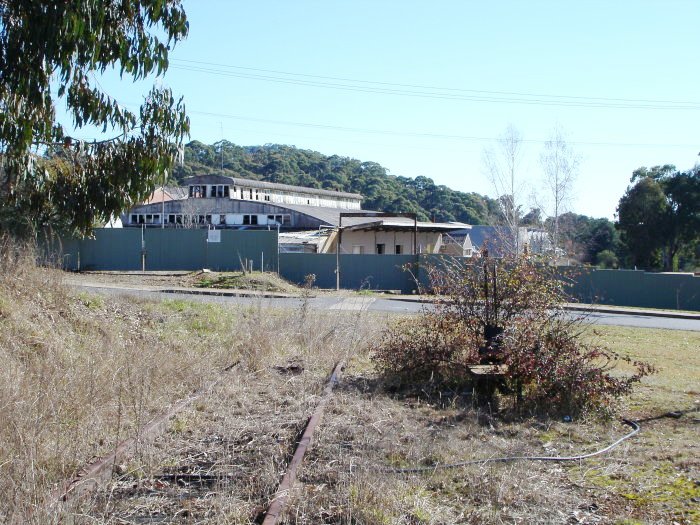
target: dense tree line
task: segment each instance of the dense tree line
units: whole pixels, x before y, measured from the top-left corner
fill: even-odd
[[[643,167],[634,172],[626,192],[620,200],[618,207],[618,226],[626,251],[625,256],[628,267],[632,265],[645,269],[670,271],[679,269],[694,270],[700,261],[700,165],[686,172],[678,171],[673,164],[649,168]]]
[[[185,146],[184,165],[176,167],[174,174],[177,181],[181,181],[187,176],[214,173],[230,176],[324,189],[358,193],[364,196],[363,209],[390,212],[415,212],[420,220],[457,221],[472,224],[487,224],[497,221],[499,207],[494,199],[478,194],[455,191],[443,185],[436,185],[432,179],[421,176],[414,178],[390,175],[384,167],[374,162],[366,162],[336,155],[327,156],[317,152],[284,145],[238,146],[227,141],[220,141],[210,146],[194,140]]]

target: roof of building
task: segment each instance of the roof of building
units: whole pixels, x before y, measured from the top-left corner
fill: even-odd
[[[373,218],[371,217],[351,217],[347,219],[357,219],[361,220],[345,227],[345,217],[343,220],[343,228],[352,231],[386,230],[393,231],[411,231],[415,228],[419,231],[445,232],[459,230],[468,230],[470,226],[463,223],[438,223],[419,221],[416,222],[412,219],[404,217],[390,217]]]
[[[278,239],[279,244],[307,244],[322,245],[327,239],[329,234],[329,230],[312,230],[314,231],[291,232],[279,232]]]
[[[171,186],[162,187],[156,188],[153,192],[142,204],[151,204],[171,201],[174,200],[179,200],[187,198],[188,194],[187,188]]]
[[[357,200],[362,200],[363,196],[361,194],[298,186],[247,179],[231,177],[220,175],[199,175],[187,178],[182,182],[186,185],[198,184],[221,184],[225,183],[233,185],[264,189],[301,193],[319,196],[326,196],[338,198],[345,198]]]
[[[486,247],[489,251],[491,256],[500,257],[504,256],[508,251],[508,246],[512,244],[512,232],[508,226],[475,225],[468,230],[458,230],[451,233],[451,236],[458,239],[468,236],[472,244],[474,250],[480,250]],[[527,230],[523,227],[519,227],[519,237],[523,245],[527,240]]]

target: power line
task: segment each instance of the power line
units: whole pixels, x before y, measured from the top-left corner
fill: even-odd
[[[387,135],[427,138],[487,142],[499,140],[494,137],[486,137],[451,134],[441,134],[435,133],[358,128],[324,124],[293,121],[285,121],[211,112],[199,111],[188,109],[187,114],[197,114],[205,116],[259,123],[319,129],[353,133]],[[696,147],[696,144],[661,144],[639,143],[622,143],[591,141],[566,141],[570,144],[578,145],[624,147]],[[542,144],[548,142],[547,140],[533,139],[524,139],[523,142],[527,143]]]
[[[306,74],[197,61],[172,59],[171,68],[200,73],[277,83],[365,93],[450,100],[496,103],[618,109],[692,110],[700,110],[700,102],[643,99],[592,97],[545,94],[518,92],[481,90],[423,85],[382,82],[348,78]]]
[[[264,124],[280,125],[352,133],[357,133],[369,135],[380,135],[436,139],[478,142],[492,142],[500,140],[496,137],[473,136],[456,134],[445,134],[428,132],[402,131],[352,127],[306,122],[268,119],[238,115],[187,109],[187,113],[221,119],[220,118]],[[685,148],[696,148],[698,144],[675,144],[643,143],[623,143],[599,141],[566,141],[570,144],[589,146],[624,147],[652,147]],[[523,143],[542,144],[549,141],[544,139],[523,139]],[[139,108],[139,104],[133,103],[119,104],[124,107]],[[80,140],[88,141],[99,140],[96,138],[80,137],[76,136]]]

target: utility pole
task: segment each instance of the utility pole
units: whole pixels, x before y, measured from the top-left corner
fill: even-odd
[[[161,229],[165,229],[165,187],[167,176],[167,170],[164,170],[163,174],[162,197],[162,202],[161,225]]]
[[[342,219],[344,214],[342,212],[339,217],[339,221],[338,232],[336,243],[336,291],[340,291],[340,252],[342,237]]]

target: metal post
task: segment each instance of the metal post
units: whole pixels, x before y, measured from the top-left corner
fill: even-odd
[[[339,291],[340,287],[340,254],[342,235],[342,213],[339,217],[338,235],[336,242],[336,290]]]
[[[414,247],[413,254],[416,255],[417,253],[417,215],[414,215],[414,243],[413,241]]]
[[[165,228],[165,194],[165,186],[167,175],[167,170],[164,170],[163,176],[162,197],[162,203],[161,224],[161,229]]]
[[[141,256],[142,268],[142,272],[145,272],[146,256],[145,235],[145,223],[142,227],[141,248]]]

